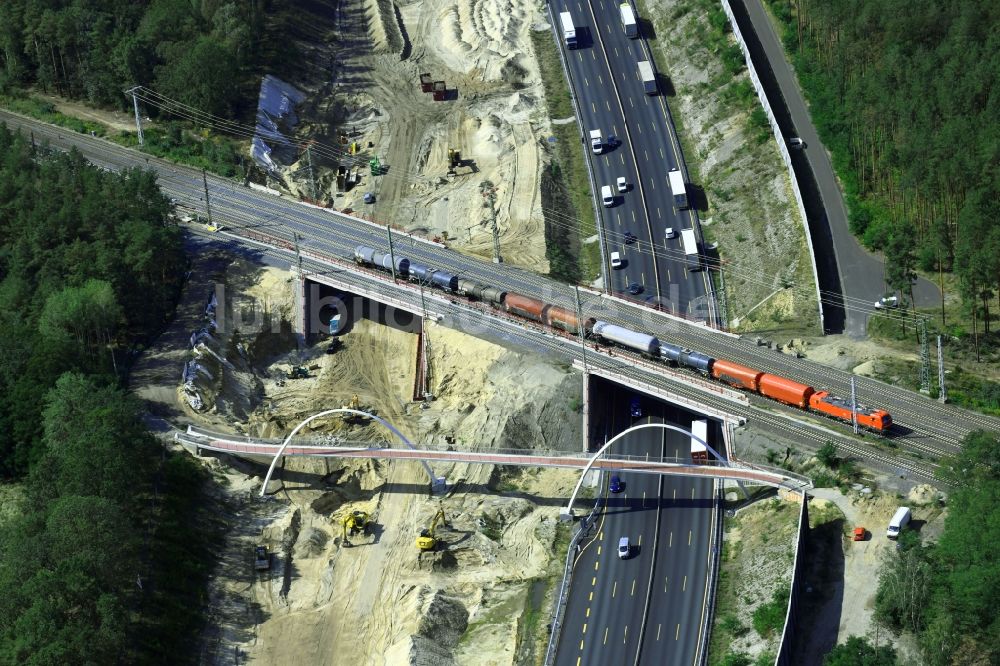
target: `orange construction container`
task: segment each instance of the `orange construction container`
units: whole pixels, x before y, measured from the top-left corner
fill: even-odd
[[[787,404],[805,409],[809,402],[809,398],[815,392],[812,387],[778,376],[770,374],[764,374],[760,379],[760,386],[759,390],[761,394]]]
[[[760,377],[763,373],[759,370],[754,369],[728,361],[716,359],[712,365],[711,372],[712,377],[738,387],[744,388],[753,391],[758,391]]]

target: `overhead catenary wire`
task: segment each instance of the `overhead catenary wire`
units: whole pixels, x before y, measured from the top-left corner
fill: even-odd
[[[138,99],[167,113],[234,136],[250,139],[257,134],[255,127],[219,117],[164,95],[152,89],[140,86],[132,90]],[[312,140],[305,142],[294,141],[283,136],[277,137],[268,137],[268,141],[303,150],[309,145],[313,154],[337,161],[346,161],[352,166],[366,163],[368,158]],[[874,305],[868,301],[821,289],[819,299],[823,305],[843,307],[846,312],[870,313]],[[682,250],[663,247],[654,242],[637,241],[632,251],[655,258],[683,262],[688,259]],[[547,224],[564,231],[578,232],[582,223],[581,219],[558,210],[541,206]],[[731,264],[725,260],[712,263],[718,268],[725,268],[728,274],[743,281],[770,288],[775,287],[775,280],[762,279],[758,273],[752,273],[733,268]],[[407,183],[410,178],[430,183],[430,179],[421,173],[394,166],[390,172],[379,177],[384,179],[395,178]],[[877,313],[881,316],[899,321],[910,321],[922,317],[917,313],[906,313],[901,310],[884,309]],[[606,225],[604,231],[605,243],[625,245],[628,238],[625,233],[616,231]],[[811,285],[795,285],[792,289],[812,292]]]

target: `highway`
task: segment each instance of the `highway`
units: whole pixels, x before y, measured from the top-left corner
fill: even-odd
[[[578,103],[580,128],[596,182],[595,192],[603,230],[605,273],[612,291],[640,301],[666,303],[670,309],[697,320],[714,321],[715,309],[707,302],[708,272],[688,272],[681,245],[680,229],[697,227],[697,216],[692,210],[677,210],[666,177],[671,168],[681,167],[680,150],[663,96],[645,95],[636,62],[646,59],[639,41],[626,38],[621,22],[618,2],[603,0],[563,0],[550,6],[557,20],[559,12],[570,11],[582,40],[580,48],[567,49],[561,35],[559,39]],[[590,130],[600,129],[606,144],[603,154],[595,155],[590,148]],[[601,205],[600,186],[611,185],[616,201],[611,208]],[[610,252],[619,252],[624,260],[620,270],[609,267]],[[624,194],[617,191],[616,180],[624,175],[630,188]],[[625,292],[630,284],[639,284],[644,290],[633,297]],[[665,229],[674,228],[678,237],[666,239]],[[607,145],[609,136],[616,137],[612,145]],[[560,31],[558,20],[554,21],[556,32]]]
[[[248,189],[226,179],[208,177],[214,216],[237,231],[256,230],[291,242],[293,232],[299,235],[301,248],[346,260],[359,243],[385,250],[389,249],[383,233],[377,228],[350,217]],[[585,317],[592,316],[657,335],[660,339],[833,391],[840,396],[850,396],[850,373],[756,346],[752,340],[714,333],[701,326],[689,325],[626,302],[581,290],[581,306]],[[956,452],[959,440],[973,428],[1000,430],[1000,420],[943,404],[907,390],[864,377],[857,377],[858,398],[861,403],[879,405],[892,413],[897,426],[892,441],[903,450],[913,450],[925,459]],[[201,205],[202,191],[201,173],[105,141],[0,111],[0,119],[64,150],[73,145],[94,163],[112,168],[136,166],[156,169],[165,193],[189,204]],[[570,308],[576,307],[572,287],[506,264],[497,265],[424,243],[396,237],[396,251],[410,258],[510,290],[533,295]],[[830,421],[825,432],[801,424],[801,412],[753,397],[751,409],[734,410],[756,422],[801,440],[821,443],[831,438],[846,452],[852,452],[865,462],[881,457],[891,465],[896,455],[880,452],[847,436],[845,427]],[[391,282],[378,282],[380,291],[392,288]],[[672,383],[677,391],[685,390],[683,384]],[[371,274],[358,280],[371,284]],[[576,353],[567,347],[563,353]]]
[[[608,493],[608,474],[602,480],[606,503],[591,540],[582,542],[582,549],[574,564],[574,576],[559,639],[556,663],[572,666],[583,664],[695,664],[701,637],[710,557],[714,482],[707,479],[679,479],[622,473],[625,486],[620,494]],[[651,429],[636,432],[620,442],[619,452],[637,456],[678,456],[690,454],[690,440],[678,432]],[[639,422],[669,422],[687,428],[693,415],[671,407],[647,405],[653,412],[635,420],[628,417],[628,393],[620,391],[609,408],[616,417],[609,436]],[[620,559],[617,552],[620,537],[627,536],[633,546],[628,558]]]

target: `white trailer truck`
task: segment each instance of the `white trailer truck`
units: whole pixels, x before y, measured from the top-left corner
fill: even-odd
[[[577,46],[577,39],[575,27],[571,14],[568,12],[562,12],[560,15],[560,19],[562,26],[564,38],[567,49],[575,49]]]
[[[621,18],[624,30],[627,37],[634,39],[638,37],[638,26],[634,12],[630,4],[626,3],[621,3],[620,8]]]
[[[688,271],[694,271],[701,270],[701,264],[697,241],[694,229],[682,229],[681,234],[683,247]]]
[[[651,64],[649,61],[638,61],[638,70],[643,83],[645,94],[655,95],[658,91],[655,74]]]
[[[668,174],[669,185],[674,198],[674,202],[677,208],[682,209],[688,209],[688,201],[683,176],[678,169],[673,169]]]

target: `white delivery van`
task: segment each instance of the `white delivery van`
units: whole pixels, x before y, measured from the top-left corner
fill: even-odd
[[[899,536],[900,531],[909,523],[911,516],[911,510],[907,507],[900,507],[896,512],[890,522],[886,533],[888,538],[895,539]]]
[[[605,207],[611,207],[614,203],[614,197],[611,186],[606,185],[602,187],[601,192],[602,202]]]

